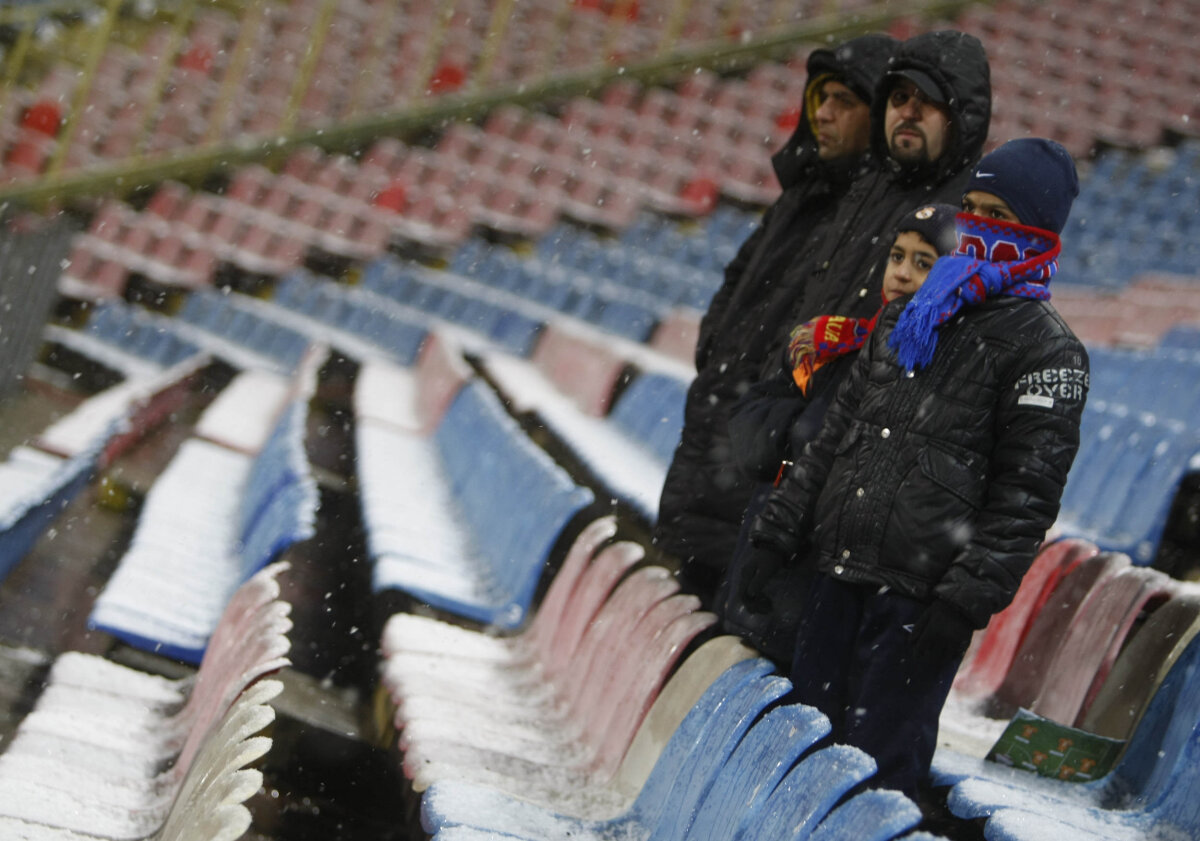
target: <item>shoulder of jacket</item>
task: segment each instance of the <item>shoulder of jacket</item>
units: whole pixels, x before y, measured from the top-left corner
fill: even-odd
[[[1086,363],[1087,356],[1085,347],[1050,301],[1010,297],[989,299],[984,306],[975,308],[977,316],[972,319],[974,329],[990,343],[1007,347],[1013,354],[1042,356],[1065,354]]]

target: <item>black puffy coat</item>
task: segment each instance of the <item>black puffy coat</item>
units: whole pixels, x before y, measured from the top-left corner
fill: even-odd
[[[849,353],[830,362],[818,369],[812,378],[807,394],[801,392],[788,369],[781,364],[774,375],[755,384],[730,408],[729,431],[733,454],[740,469],[759,482],[773,482],[782,462],[802,452],[805,445],[819,434],[826,413],[840,384],[849,371],[857,354]]]
[[[964,310],[941,327],[935,358],[928,368],[909,374],[903,370],[886,341],[908,297],[889,304],[827,414],[825,426],[772,495],[751,529],[752,542],[792,555],[807,553],[821,572],[848,581],[884,586],[920,600],[945,599],[979,628],[1009,603],[1058,510],[1061,493],[1079,443],[1079,424],[1089,384],[1087,352],[1048,302],[999,296]]]
[[[871,152],[855,172],[852,182],[835,194],[835,180],[821,187],[814,164],[808,180],[789,185],[726,271],[726,281],[702,322],[696,357],[698,373],[688,392],[682,439],[665,479],[655,536],[658,546],[686,562],[705,567],[713,585],[731,556],[753,481],[737,469],[728,432],[729,409],[753,384],[773,374],[792,327],[817,316],[832,313],[858,317],[872,316],[880,301],[883,264],[891,245],[892,231],[903,215],[924,202],[959,201],[971,164],[978,159],[987,135],[990,116],[990,77],[986,56],[978,40],[960,33],[940,32],[917,36],[901,45],[886,65],[891,69],[916,68],[928,73],[943,90],[951,112],[952,135],[944,153],[932,168],[904,169],[889,158],[883,124],[887,83],[879,81],[872,102]],[[816,160],[815,143],[803,118],[791,143],[773,159],[778,173],[783,160],[786,173],[803,155],[788,151],[806,135],[812,150],[807,160]]]
[[[783,192],[725,270],[725,279],[701,322],[695,358],[697,373],[687,395],[683,432],[664,484],[655,536],[658,547],[686,562],[696,562],[717,574],[731,555],[751,485],[733,466],[726,427],[729,406],[756,380],[774,336],[790,327],[778,302],[793,299],[830,227],[836,206],[852,181],[868,164],[867,158],[825,163],[819,159],[806,93],[804,111],[791,138],[771,159]],[[816,50],[808,57],[808,88],[833,74],[867,101],[898,43],[888,36],[868,34],[832,50]],[[692,581],[692,588],[703,597],[715,581]]]

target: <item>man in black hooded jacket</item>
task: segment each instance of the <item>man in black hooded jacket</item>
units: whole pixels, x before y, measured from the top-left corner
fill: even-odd
[[[665,481],[655,533],[656,546],[681,561],[681,583],[708,605],[735,548],[742,516],[755,483],[739,471],[732,456],[727,425],[729,409],[751,384],[775,371],[792,326],[825,313],[868,317],[879,305],[883,264],[890,245],[889,233],[903,214],[922,203],[957,202],[969,167],[979,158],[990,121],[990,73],[981,42],[963,33],[944,31],[915,36],[894,49],[886,36],[863,36],[832,51],[816,50],[808,60],[809,86],[833,75],[870,103],[869,152],[828,161],[819,157],[820,133],[813,133],[814,98],[806,93],[806,114],[788,144],[772,159],[784,191],[726,271],[726,281],[702,322],[696,353],[697,377],[689,388],[682,436]]]

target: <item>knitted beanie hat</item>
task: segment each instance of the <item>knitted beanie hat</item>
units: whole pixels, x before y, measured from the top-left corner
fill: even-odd
[[[910,231],[917,233],[937,251],[939,257],[954,253],[957,247],[956,226],[956,217],[960,210],[951,204],[927,204],[919,207],[905,215],[895,227],[895,235]]]
[[[964,192],[980,191],[992,194],[1004,200],[1024,225],[1060,233],[1065,225],[1074,199],[1079,194],[1079,183],[1073,159],[1067,150],[1054,141],[1042,138],[1021,138],[1008,141],[981,159],[972,172]]]

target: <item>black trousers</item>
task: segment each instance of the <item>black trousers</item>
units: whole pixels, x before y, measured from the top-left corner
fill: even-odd
[[[962,656],[941,660],[912,656],[911,627],[925,608],[926,603],[873,586],[848,584],[825,575],[818,575],[801,618],[790,676],[794,688],[787,700],[817,707],[831,719],[833,741],[857,746],[874,757],[880,767],[872,782],[873,787],[898,789],[914,799],[927,778],[937,740],[938,720]]]
[[[792,663],[799,618],[807,600],[808,590],[816,576],[807,566],[795,562],[787,564],[770,579],[768,595],[772,607],[769,613],[752,613],[739,597],[743,579],[755,573],[750,565],[751,557],[749,535],[752,522],[764,506],[773,488],[773,483],[759,483],[755,488],[746,510],[734,554],[720,586],[712,610],[721,619],[723,631],[741,636],[774,662],[783,673]]]

